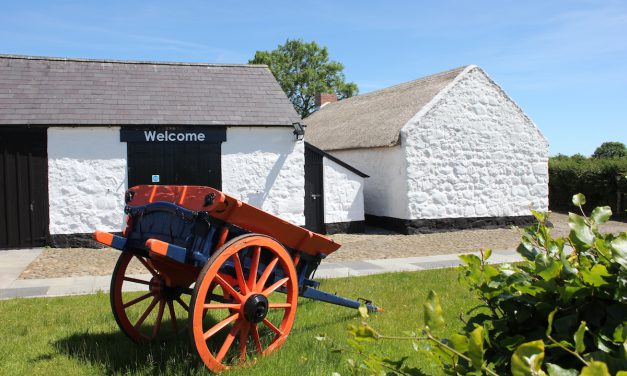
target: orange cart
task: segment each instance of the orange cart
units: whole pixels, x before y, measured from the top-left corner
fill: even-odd
[[[265,355],[281,347],[288,337],[294,321],[299,296],[352,308],[359,308],[362,302],[327,293],[318,289],[319,283],[311,279],[321,260],[341,246],[325,236],[306,230],[209,187],[187,186],[145,185],[131,188],[125,194],[127,225],[121,236],[99,231],[94,232],[94,238],[99,242],[122,251],[112,275],[110,295],[113,314],[121,330],[134,342],[149,341],[159,336],[164,317],[169,315],[171,330],[178,333],[180,320],[176,315],[176,304],[185,309],[191,339],[201,359],[210,370],[218,372],[258,355]],[[144,288],[144,293],[128,298],[122,291]],[[369,301],[362,301],[371,312],[378,309]]]

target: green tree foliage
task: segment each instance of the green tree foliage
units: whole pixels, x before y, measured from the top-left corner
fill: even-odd
[[[340,100],[358,94],[358,86],[354,83],[345,81],[342,64],[336,61],[330,60],[327,48],[319,46],[316,42],[305,42],[301,40],[288,40],[284,44],[271,51],[257,51],[253,59],[249,60],[249,64],[266,64],[269,68],[294,106],[297,112],[304,118],[315,110],[315,95],[321,93],[335,93]]]
[[[627,148],[624,143],[618,142],[605,142],[599,146],[593,153],[592,158],[614,158],[627,157]]]
[[[600,233],[599,226],[609,220],[612,212],[608,206],[595,208],[589,216],[584,215],[582,206],[586,201],[585,195],[577,194],[571,198],[581,214],[569,213],[570,234],[564,238],[553,238],[548,223],[550,213],[532,212],[538,223],[521,231],[522,239],[517,250],[524,260],[518,264],[489,265],[490,251],[482,251],[480,257],[475,255],[461,255],[463,262],[461,281],[484,303],[466,313],[464,330],[445,339],[439,338],[431,331],[443,325],[442,309],[453,309],[431,292],[424,306],[424,324],[420,330],[401,336],[389,336],[378,332],[366,323],[348,328],[356,341],[348,342],[354,352],[361,354],[363,361],[348,363],[357,374],[385,375],[389,374],[424,375],[421,371],[404,366],[407,357],[396,360],[370,353],[360,346],[359,341],[410,340],[417,355],[430,357],[447,375],[493,375],[584,376],[588,375],[609,376],[627,376],[627,268],[627,231],[617,235]]]

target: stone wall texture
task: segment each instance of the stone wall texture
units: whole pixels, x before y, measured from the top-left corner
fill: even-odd
[[[419,113],[402,128],[401,135],[401,147],[393,148],[404,154],[407,165],[407,198],[409,202],[409,216],[399,218],[416,219],[529,216],[529,206],[537,210],[548,210],[548,143],[534,124],[512,100],[479,67],[471,66]]]
[[[329,153],[370,176],[364,183],[364,205],[365,213],[378,216],[384,216],[398,218],[408,218],[407,172],[406,161],[400,147],[385,148],[357,149],[332,151]]]
[[[126,144],[119,141],[119,127],[83,127],[79,128],[51,127],[48,131],[48,166],[50,213],[50,235],[63,234],[90,233],[97,229],[107,231],[120,231],[123,225],[124,213],[123,195],[127,187],[126,172]]]
[[[241,200],[278,216],[297,225],[305,225],[304,205],[304,141],[295,141],[292,128],[240,127],[232,127],[227,129],[227,141],[222,144],[222,188],[224,192]]]
[[[364,178],[358,175],[324,156],[323,161],[323,174],[324,178],[323,182],[324,196],[324,223],[337,223],[359,221],[364,221],[364,199],[363,194]]]

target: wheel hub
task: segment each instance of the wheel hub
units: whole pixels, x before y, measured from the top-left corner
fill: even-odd
[[[158,297],[167,301],[172,301],[176,299],[182,295],[183,289],[178,287],[167,286],[165,279],[157,277],[153,277],[150,282],[149,290]]]
[[[264,295],[256,294],[249,297],[246,301],[243,307],[245,319],[253,323],[258,323],[264,320],[268,312],[268,306],[269,304],[267,299]]]

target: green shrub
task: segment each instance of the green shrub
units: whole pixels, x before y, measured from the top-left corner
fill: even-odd
[[[558,211],[566,211],[575,209],[571,203],[571,197],[580,191],[587,197],[588,204],[583,208],[587,210],[597,206],[608,205],[616,211],[615,215],[622,218],[626,217],[627,202],[627,177],[627,157],[606,159],[590,159],[583,157],[574,157],[557,156],[549,159],[549,205],[551,210]],[[617,211],[618,195],[621,194],[621,206]]]
[[[608,206],[595,208],[589,216],[569,213],[570,235],[565,238],[553,238],[547,224],[550,214],[532,211],[538,223],[521,231],[522,239],[517,251],[523,258],[522,262],[514,264],[490,265],[488,261],[491,254],[489,250],[481,252],[481,257],[474,255],[461,255],[464,264],[460,280],[485,303],[471,310],[463,331],[446,339],[438,338],[433,332],[443,325],[442,306],[437,296],[432,291],[424,305],[424,326],[415,333],[409,333],[402,336],[385,336],[366,324],[349,328],[355,340],[349,343],[349,350],[363,355],[362,361],[351,364],[355,373],[422,375],[421,371],[404,367],[404,359],[392,360],[365,351],[359,341],[409,340],[413,342],[413,349],[422,355],[431,357],[448,375],[547,375],[551,376],[572,375],[627,376],[627,317],[627,231],[617,235],[599,233],[598,225],[610,220],[611,210]],[[586,198],[579,194],[572,197],[573,204],[581,210]]]

